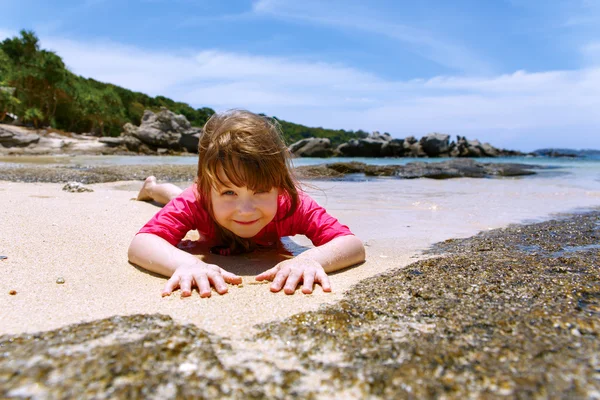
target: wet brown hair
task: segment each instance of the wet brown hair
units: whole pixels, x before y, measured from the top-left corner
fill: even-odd
[[[268,191],[275,187],[289,199],[289,209],[284,218],[291,216],[296,210],[299,200],[296,181],[291,173],[290,154],[284,141],[278,124],[275,120],[244,110],[231,110],[226,112],[214,114],[205,124],[199,142],[199,156],[196,183],[201,202],[215,221],[210,194],[212,189],[227,185],[221,179],[217,171],[221,168],[229,182],[238,187],[246,187],[253,191]],[[215,222],[221,240],[233,253],[253,250],[254,245],[251,239],[241,238]]]

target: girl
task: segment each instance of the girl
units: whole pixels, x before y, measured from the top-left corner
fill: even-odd
[[[258,275],[255,280],[271,280],[271,291],[278,292],[283,288],[286,294],[293,294],[299,283],[303,282],[302,293],[312,293],[314,282],[319,283],[327,293],[332,290],[326,273],[365,261],[365,252],[362,242],[351,233],[347,226],[341,224],[308,196],[299,190],[290,172],[289,154],[277,126],[271,120],[247,111],[236,110],[212,116],[206,124],[199,143],[198,174],[194,185],[184,191],[171,184],[157,184],[154,177],[147,178],[137,200],[153,200],[166,205],[137,234],[130,245],[128,253],[131,262],[153,272],[170,277],[163,290],[163,296],[169,295],[179,286],[183,296],[190,296],[195,285],[202,297],[211,297],[211,284],[220,295],[228,291],[226,283],[241,284],[242,278],[215,265],[206,263],[195,256],[176,247],[189,230],[196,230],[212,245],[211,251],[221,254],[237,254],[253,250],[257,246],[273,246],[283,236],[304,234],[312,241],[315,247]]]

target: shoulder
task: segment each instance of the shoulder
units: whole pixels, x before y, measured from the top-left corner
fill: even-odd
[[[203,222],[208,216],[208,212],[205,208],[200,194],[199,194],[195,185],[192,185],[186,189],[179,195],[171,200],[163,209],[169,212],[174,212],[187,214],[199,222]]]
[[[315,200],[311,198],[308,194],[298,189],[298,195],[296,207],[293,214],[302,213],[315,207],[319,207]],[[279,219],[283,219],[286,214],[287,216],[292,206],[292,201],[291,197],[287,194],[282,194],[278,196],[278,210],[277,214]]]

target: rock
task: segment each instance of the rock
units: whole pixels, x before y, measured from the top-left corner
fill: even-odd
[[[76,193],[87,192],[93,192],[93,190],[89,188],[84,186],[82,183],[78,182],[69,182],[64,186],[62,190],[65,191]]]
[[[353,139],[348,142],[337,147],[336,151],[340,156],[349,157],[379,157],[383,143],[382,141],[373,140],[368,138],[366,139]]]
[[[300,177],[310,179],[339,179],[348,174],[363,173],[367,176],[390,177],[405,179],[428,178],[433,179],[445,179],[465,177],[476,178],[484,178],[508,176],[522,176],[535,174],[535,170],[543,167],[528,164],[478,163],[470,159],[454,159],[441,162],[415,162],[404,165],[369,165],[359,162],[324,164],[313,166],[306,166],[295,168]]]
[[[483,154],[488,157],[497,157],[499,154],[499,150],[495,148],[488,143],[484,143],[480,145]]]
[[[338,146],[335,153],[341,156],[348,157],[382,157],[382,148],[388,143],[392,141],[392,139],[389,133],[380,134],[380,133],[376,131],[363,138],[356,139],[352,139],[348,142]],[[390,148],[385,151],[390,153]],[[394,146],[398,146],[397,142]]]
[[[101,142],[98,137],[65,133],[61,133],[47,129],[42,129],[35,131],[21,127],[2,124],[0,127],[0,154],[19,155],[37,155],[60,154],[113,154],[121,148],[110,142],[110,138],[102,138]]]
[[[413,136],[409,136],[404,139],[403,145],[404,151],[404,155],[407,157],[415,157],[413,158],[422,157],[426,157],[427,155],[423,150],[419,141]]]
[[[121,146],[125,145],[125,141],[124,137],[102,137],[97,140],[101,143],[103,143],[111,147],[114,147]]]
[[[182,133],[179,143],[180,147],[186,151],[190,153],[198,153],[199,140],[202,130],[198,128],[192,128]]]
[[[386,142],[382,145],[380,152],[380,157],[399,157],[403,156],[405,152],[404,143],[404,139],[393,139]]]
[[[451,148],[449,138],[450,140],[450,136],[446,134],[435,133],[431,133],[422,137],[419,142],[423,150],[427,156],[432,157],[438,157],[449,153]]]
[[[331,141],[327,138],[315,138],[311,138],[303,139],[289,146],[289,150],[294,156],[301,157],[329,157],[333,155],[333,149],[331,149]]]
[[[27,130],[23,128],[15,127],[7,125],[0,125],[0,144],[4,147],[25,147],[39,142],[40,138],[39,134],[32,133]]]
[[[161,148],[165,148],[177,151],[182,151],[182,146],[180,142],[184,133],[188,133],[191,129],[191,125],[183,115],[177,115],[164,107],[156,114],[149,110],[145,111],[141,121],[141,125],[136,129],[132,129],[129,125],[126,129],[125,135],[134,136],[143,143],[154,149]],[[192,132],[189,136],[192,136],[198,132]]]

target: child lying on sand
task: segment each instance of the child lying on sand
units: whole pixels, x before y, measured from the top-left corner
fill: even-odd
[[[245,111],[236,110],[212,116],[205,126],[199,145],[198,175],[194,185],[184,191],[172,184],[157,184],[154,177],[147,178],[137,200],[153,200],[166,205],[135,235],[128,252],[130,261],[148,270],[170,277],[163,290],[163,296],[169,295],[179,287],[183,296],[189,296],[195,285],[202,297],[210,297],[212,285],[219,294],[227,293],[227,283],[236,284],[242,283],[240,277],[215,265],[206,263],[176,246],[190,230],[196,230],[212,245],[211,251],[226,255],[251,251],[257,246],[270,246],[278,242],[279,238],[298,234],[306,235],[316,247],[284,261],[256,276],[257,281],[271,280],[271,291],[293,294],[302,281],[302,293],[312,293],[314,282],[319,283],[325,292],[332,291],[327,273],[361,262],[366,258],[363,243],[347,227],[331,216],[311,198],[300,190],[290,171],[289,154],[277,126],[267,118]]]

